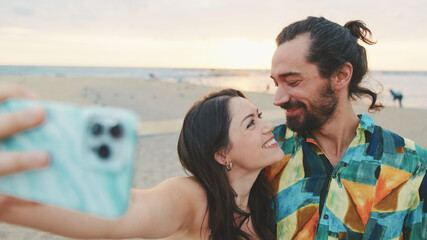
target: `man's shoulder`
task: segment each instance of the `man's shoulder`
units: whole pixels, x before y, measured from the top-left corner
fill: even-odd
[[[380,135],[376,138],[380,138],[383,142],[382,147],[385,152],[395,152],[399,154],[404,154],[407,156],[411,155],[421,162],[425,165],[427,165],[427,149],[419,145],[409,138],[403,137],[398,134],[394,132],[376,125],[374,134]]]
[[[397,147],[403,147],[411,149],[418,151],[416,152],[420,151],[420,153],[425,153],[427,150],[416,143],[413,140],[400,135],[390,130],[389,130],[377,125],[375,125],[376,131],[380,131],[379,132],[382,136],[384,142],[388,142],[393,143]]]

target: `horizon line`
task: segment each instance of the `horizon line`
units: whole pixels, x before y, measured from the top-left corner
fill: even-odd
[[[208,70],[206,69],[217,70],[270,70],[270,68],[243,68],[213,67],[208,66],[204,67],[177,67],[155,66],[119,66],[97,65],[40,65],[18,64],[0,64],[0,67],[67,67],[96,68],[136,68],[134,69],[141,68],[166,69],[201,69]],[[398,70],[384,69],[369,69],[369,71],[386,72],[427,72],[427,69],[423,70],[412,70],[402,69]]]

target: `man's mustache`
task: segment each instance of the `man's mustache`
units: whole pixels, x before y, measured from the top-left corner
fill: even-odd
[[[281,105],[280,107],[285,110],[290,108],[294,108],[301,107],[305,109],[305,110],[307,109],[305,104],[303,102],[296,100],[292,101],[289,101]]]

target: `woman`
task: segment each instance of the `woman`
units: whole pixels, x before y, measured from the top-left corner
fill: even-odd
[[[263,175],[264,168],[282,159],[283,154],[272,134],[273,124],[262,120],[257,108],[248,101],[239,90],[225,89],[208,95],[194,104],[185,117],[178,143],[178,152],[181,163],[192,176],[171,178],[150,189],[133,189],[129,210],[124,217],[116,220],[106,220],[84,214],[39,204],[17,204],[18,200],[5,197],[0,201],[1,207],[0,220],[74,238],[154,238],[177,239],[275,239],[274,208],[272,192]]]

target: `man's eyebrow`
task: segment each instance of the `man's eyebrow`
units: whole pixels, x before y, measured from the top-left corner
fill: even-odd
[[[301,75],[301,73],[297,72],[286,72],[288,73],[283,73],[278,75],[279,78],[285,78],[289,76]],[[275,78],[273,76],[269,76],[273,79]]]

